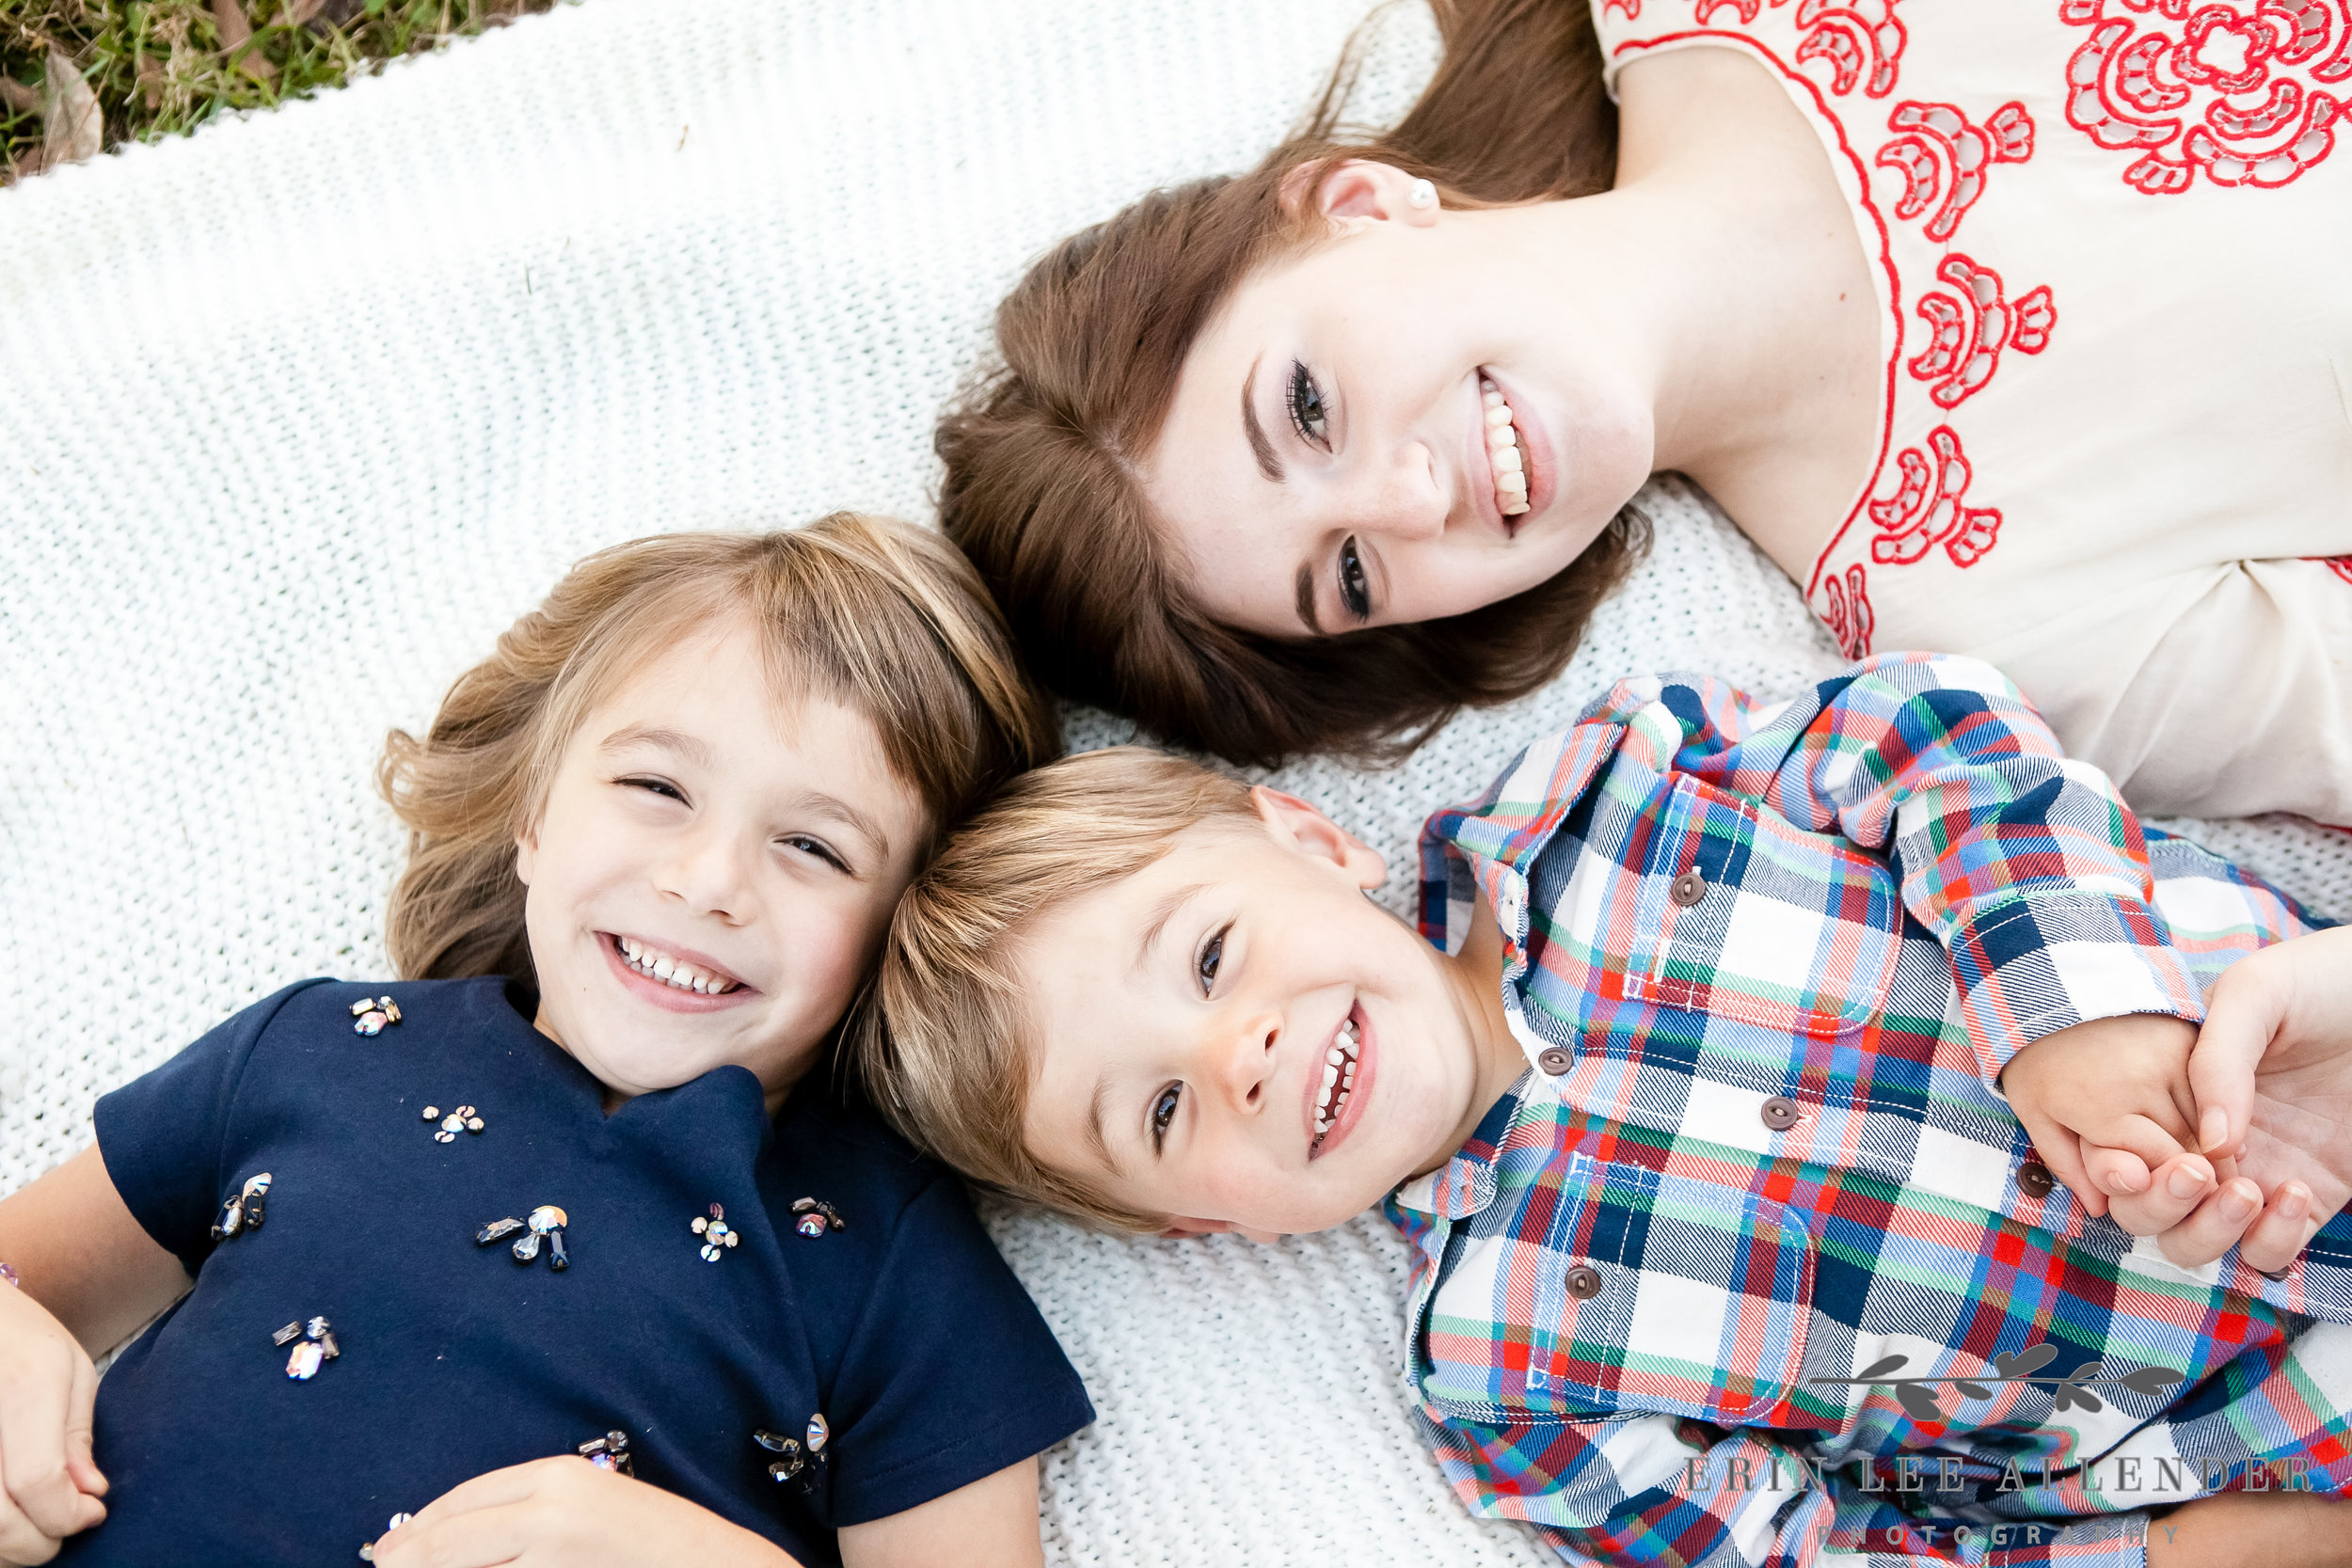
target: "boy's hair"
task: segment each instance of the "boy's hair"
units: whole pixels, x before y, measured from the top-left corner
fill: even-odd
[[[501,635],[495,653],[454,681],[423,737],[392,730],[378,768],[379,786],[408,831],[408,858],[388,908],[387,948],[404,978],[447,978],[499,974],[535,983],[524,926],[525,887],[516,873],[516,838],[536,822],[565,746],[585,718],[656,651],[739,615],[758,628],[772,692],[823,696],[860,713],[875,725],[888,767],[919,799],[929,817],[926,851],[946,825],[1003,780],[1058,752],[1052,710],[1023,674],[1004,623],[967,561],[942,536],[888,519],[841,511],[802,528],[761,534],[705,532],[649,537],[599,551],[572,567],[542,604]]]
[[[1182,832],[1202,823],[1258,824],[1247,785],[1188,760],[1138,747],[1123,747],[1070,757],[1014,780],[950,838],[901,899],[889,928],[872,1006],[853,1024],[853,1055],[873,1101],[906,1136],[978,1184],[1103,1227],[1128,1230],[1160,1230],[1168,1219],[1121,1208],[1025,1146],[1023,1122],[1039,1059],[1021,961],[1037,919],[1071,900],[1139,873],[1169,852]]]

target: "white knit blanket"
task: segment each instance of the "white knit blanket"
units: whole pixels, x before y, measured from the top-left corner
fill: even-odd
[[[990,308],[1030,255],[1157,182],[1247,166],[1298,113],[1368,0],[590,0],[308,103],[37,179],[0,195],[0,897],[16,958],[0,971],[0,1191],[12,1190],[87,1142],[92,1099],[293,977],[385,974],[379,927],[398,839],[369,779],[386,728],[423,724],[445,685],[586,550],[648,531],[794,522],[843,505],[928,516],[930,418],[982,348]],[[1405,1250],[1376,1216],[1279,1245],[1114,1241],[1040,1218],[992,1212],[993,1231],[1089,1384],[1101,1418],[1047,1457],[1041,1504],[1056,1563],[1544,1562],[1521,1527],[1473,1521],[1444,1486],[1408,1425],[1400,1370]],[[1392,773],[1311,763],[1280,775],[1390,855],[1389,905],[1406,910],[1420,817],[1478,788],[1528,736],[1562,723],[1613,676],[1637,670],[1704,669],[1779,695],[1837,664],[1787,581],[1687,489],[1653,486],[1659,546],[1559,682],[1512,708],[1469,716]],[[2336,915],[2352,914],[2352,842],[2282,823],[2219,828],[2205,836]],[[1405,103],[1432,57],[1426,13],[1396,12],[1359,107],[1375,119]],[[1075,715],[1077,744],[1124,737],[1120,725]]]

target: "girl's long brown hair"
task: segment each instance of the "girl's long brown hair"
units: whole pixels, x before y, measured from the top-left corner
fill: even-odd
[[[409,856],[388,908],[388,950],[403,978],[450,978],[499,974],[535,984],[524,926],[525,887],[516,873],[516,835],[538,819],[550,778],[573,733],[601,700],[663,648],[739,615],[759,629],[772,691],[822,695],[863,714],[874,724],[888,767],[922,801],[934,837],[997,784],[1059,752],[1052,710],[1021,673],[1008,631],[969,562],[938,534],[883,518],[838,512],[803,528],[767,533],[681,533],[637,540],[591,555],[566,574],[543,604],[502,634],[493,655],[456,679],[424,736],[391,731],[378,770],[379,785],[408,832]]]
[[[1537,588],[1458,616],[1314,639],[1269,639],[1214,622],[1191,596],[1138,485],[1136,465],[1156,439],[1191,343],[1251,270],[1328,233],[1311,203],[1282,200],[1283,176],[1301,166],[1367,156],[1436,182],[1448,207],[1492,206],[1598,193],[1613,180],[1617,131],[1586,0],[1434,0],[1445,51],[1435,76],[1412,109],[1385,135],[1350,138],[1339,123],[1366,35],[1352,40],[1302,128],[1248,174],[1160,190],[1059,245],[1036,262],[996,313],[997,365],[942,419],[934,442],[946,464],[941,519],[993,589],[1034,670],[1059,692],[1135,717],[1166,738],[1247,764],[1270,765],[1307,750],[1395,754],[1416,744],[1461,705],[1497,703],[1533,690],[1565,665],[1594,608],[1624,577],[1646,536],[1629,507],[1575,563]],[[1317,188],[1319,170],[1293,188]]]

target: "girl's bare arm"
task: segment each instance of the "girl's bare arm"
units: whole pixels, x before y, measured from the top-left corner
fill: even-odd
[[[122,1202],[94,1145],[0,1202],[0,1259],[14,1266],[24,1291],[64,1324],[92,1355],[118,1345],[183,1293],[191,1282],[178,1259],[151,1239]]]

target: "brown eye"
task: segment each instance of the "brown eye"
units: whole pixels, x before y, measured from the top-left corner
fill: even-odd
[[[1325,438],[1327,420],[1327,412],[1322,392],[1303,364],[1294,360],[1289,382],[1287,403],[1294,425],[1302,438],[1312,444],[1321,444]]]
[[[1338,581],[1340,600],[1346,611],[1359,622],[1368,620],[1371,610],[1367,579],[1355,539],[1351,537],[1343,542],[1339,553]]]
[[[1216,978],[1221,960],[1225,931],[1221,928],[1204,943],[1196,964],[1197,975],[1203,994],[1207,995],[1213,990]]]
[[[1161,1148],[1166,1132],[1172,1122],[1181,1103],[1181,1085],[1171,1085],[1162,1090],[1152,1105],[1150,1117],[1152,1136],[1155,1152]]]

